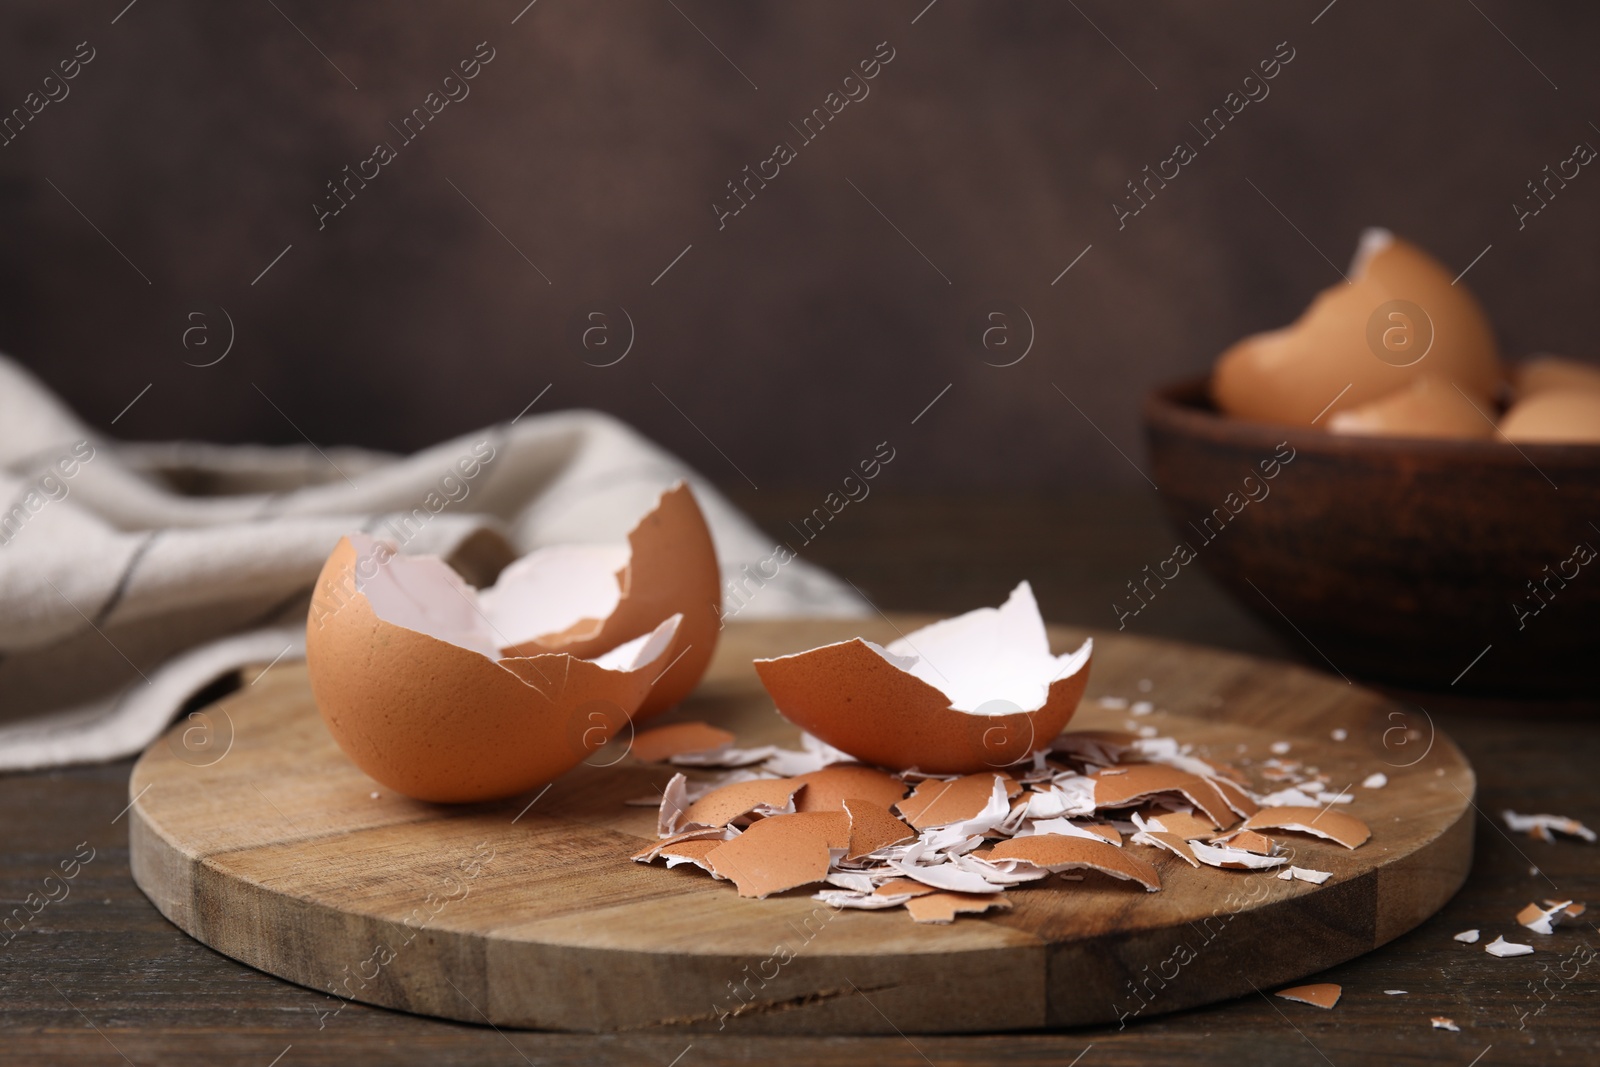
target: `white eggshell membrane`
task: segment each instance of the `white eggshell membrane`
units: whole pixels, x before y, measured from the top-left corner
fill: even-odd
[[[627,546],[561,546],[538,551],[510,566],[495,587],[479,593],[438,557],[401,555],[366,534],[351,534],[348,538],[357,551],[356,590],[364,595],[379,619],[500,661],[504,649],[546,634],[562,632],[585,618],[601,623],[614,610],[620,598],[616,575],[630,560]],[[659,658],[673,642],[681,616],[674,615],[646,634],[626,642],[590,660],[605,670],[633,671]]]
[[[1050,653],[1047,632],[1029,583],[1023,580],[1000,608],[981,608],[925,626],[884,647],[865,642],[892,664],[944,693],[954,710],[977,714],[1002,715],[1043,708],[1051,681],[1073,674],[1089,661],[1093,642],[1087,639],[1077,651],[1057,657]]]

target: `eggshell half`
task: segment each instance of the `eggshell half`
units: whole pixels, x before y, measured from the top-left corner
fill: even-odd
[[[1500,430],[1508,440],[1515,442],[1550,443],[1600,443],[1600,391],[1574,389],[1544,391],[1528,396],[1514,404],[1501,421]]]
[[[1053,657],[1028,584],[1024,581],[1001,609],[985,608],[917,630],[885,648],[859,638],[784,657],[755,660],[756,671],[782,714],[801,728],[862,761],[901,771],[914,769],[933,774],[963,774],[1009,766],[1050,745],[1074,713],[1087,684],[1093,641],[1067,656]],[[1017,710],[995,714],[983,713],[1008,707]]]
[[[511,796],[550,781],[582,761],[636,711],[665,663],[678,628],[675,616],[660,623],[638,647],[613,649],[594,661],[563,653],[503,659],[471,600],[473,592],[437,558],[391,555],[380,564],[383,546],[362,534],[340,540],[320,574],[307,628],[306,651],[311,688],[324,721],[340,748],[369,776],[404,795],[427,801],[468,802]],[[406,626],[390,620],[409,612]]]
[[[1432,376],[1422,376],[1397,391],[1358,407],[1336,412],[1327,418],[1327,428],[1332,433],[1388,436],[1484,439],[1494,436],[1494,405],[1487,397],[1469,397],[1448,382]]]
[[[1221,355],[1212,379],[1212,395],[1221,411],[1237,417],[1279,424],[1311,425],[1326,408],[1330,414],[1364,406],[1427,375],[1454,382],[1474,396],[1495,396],[1502,381],[1498,351],[1486,314],[1464,285],[1452,285],[1454,274],[1417,247],[1379,229],[1365,232],[1348,280],[1324,290],[1291,326],[1242,339]],[[1392,301],[1406,301],[1423,312],[1425,323],[1413,310],[1386,308]],[[1396,365],[1416,357],[1402,347],[1406,344],[1428,345],[1412,364]],[[1385,336],[1395,339],[1399,352],[1383,342]]]
[[[714,652],[720,628],[721,581],[714,543],[703,515],[687,483],[680,482],[662,494],[653,510],[640,519],[623,546],[556,546],[529,554],[507,567],[483,600],[505,635],[506,653],[514,656],[560,651],[579,657],[590,657],[653,630],[664,619],[677,613],[684,617],[667,661],[671,663],[634,716],[640,722],[680,703],[698,684]],[[576,600],[589,610],[543,610],[554,596],[563,604]],[[516,618],[518,600],[530,606],[521,618]]]

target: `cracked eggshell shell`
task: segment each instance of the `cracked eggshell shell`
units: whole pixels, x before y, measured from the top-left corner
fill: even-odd
[[[310,683],[320,714],[341,750],[370,777],[408,797],[433,802],[471,802],[514,796],[558,777],[588,756],[583,734],[594,724],[579,721],[580,708],[600,700],[628,715],[643,701],[663,657],[632,672],[606,670],[597,664],[558,653],[499,663],[484,654],[382,619],[356,585],[357,548],[342,537],[319,575],[317,588],[344,591],[345,598],[336,610],[319,612],[315,602],[308,618],[306,652]],[[561,680],[543,692],[522,680],[514,669]],[[608,715],[613,732],[626,719]]]
[[[756,672],[783,715],[801,728],[862,761],[901,771],[914,769],[933,774],[963,774],[999,769],[1026,758],[1034,749],[1047,746],[1072,718],[1088,682],[1092,653],[1078,670],[1051,683],[1040,709],[1003,715],[982,715],[954,709],[945,693],[888,661],[858,638],[789,656],[755,661]]]
[[[684,616],[664,662],[672,665],[653,686],[633,718],[639,723],[680,703],[697,685],[713,656],[721,626],[721,574],[710,530],[688,484],[680,482],[662,493],[654,509],[641,518],[628,537],[630,560],[617,576],[621,593],[615,609],[604,620],[588,620],[561,633],[546,635],[506,648],[506,655],[532,655],[542,652],[564,652],[587,659],[649,632],[674,613]]]
[[[1500,431],[1509,442],[1556,444],[1600,444],[1600,389],[1553,389],[1541,391],[1525,397],[1513,405],[1501,420]]]
[[[1422,376],[1398,390],[1361,406],[1337,412],[1327,418],[1327,429],[1335,434],[1473,439],[1488,439],[1494,435],[1494,405],[1485,399],[1463,395],[1450,382],[1431,376]]]
[[[1428,374],[1454,382],[1476,399],[1495,396],[1503,383],[1498,351],[1486,313],[1465,286],[1451,284],[1455,275],[1418,247],[1378,229],[1365,232],[1348,280],[1323,290],[1294,324],[1237,341],[1219,358],[1212,380],[1212,395],[1220,410],[1232,416],[1270,423],[1308,426],[1330,402],[1329,414],[1362,407]],[[1405,300],[1423,309],[1432,324],[1432,344],[1423,357],[1405,367],[1381,360],[1369,343],[1369,323],[1389,301]]]

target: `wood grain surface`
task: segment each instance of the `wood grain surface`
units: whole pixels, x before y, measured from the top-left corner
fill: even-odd
[[[1302,669],[1176,643],[1102,634],[1077,728],[1122,728],[1129,714],[1099,707],[1098,694],[1138,699],[1145,679],[1160,710],[1139,720],[1219,758],[1265,759],[1277,740],[1345,786],[1385,770],[1387,788],[1353,790],[1374,838],[1357,851],[1301,835],[1277,835],[1295,848],[1298,865],[1334,872],[1324,887],[1258,873],[1195,869],[1151,851],[1165,884],[1160,894],[1092,875],[1079,884],[1056,879],[1012,892],[1012,912],[935,927],[914,925],[903,912],[832,912],[801,891],[752,902],[696,871],[635,865],[627,856],[654,835],[654,810],[621,804],[659,789],[672,771],[635,762],[614,745],[544,791],[496,804],[449,807],[411,801],[373,783],[339,753],[315,712],[301,667],[281,666],[155,744],[136,766],[130,782],[130,846],[133,877],[165,916],[208,946],[265,971],[326,993],[330,1016],[349,998],[430,1015],[505,1026],[614,1032],[664,1026],[756,1033],[906,1033],[1011,1030],[1125,1020],[1193,1007],[1307,975],[1371,950],[1421,923],[1458,889],[1471,863],[1473,773],[1451,741],[1410,708]],[[797,743],[796,730],[775,714],[748,664],[752,657],[791,651],[858,633],[885,641],[917,619],[731,624],[699,693],[669,719],[702,718],[734,730],[743,743]],[[1056,629],[1055,647],[1075,646],[1081,633]]]

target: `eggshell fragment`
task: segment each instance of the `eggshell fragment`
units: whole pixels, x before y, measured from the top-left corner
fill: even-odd
[[[660,854],[666,861],[666,867],[671,868],[685,863],[689,863],[711,873],[716,874],[707,858],[710,852],[720,846],[722,839],[703,839],[697,840],[681,841],[661,850]]]
[[[919,923],[947,924],[953,921],[957,914],[981,913],[994,909],[1009,909],[1012,903],[999,894],[970,894],[941,891],[914,897],[904,904],[914,920]]]
[[[982,811],[994,792],[994,780],[998,777],[1011,784],[1009,777],[991,772],[969,775],[951,780],[929,779],[921,783],[911,796],[898,801],[896,806],[901,816],[918,830],[947,825],[972,819]]]
[[[1242,339],[1219,357],[1212,382],[1212,394],[1222,412],[1238,417],[1279,424],[1310,425],[1324,410],[1331,414],[1362,407],[1427,375],[1455,382],[1473,396],[1493,397],[1502,383],[1497,347],[1485,312],[1464,285],[1452,285],[1454,274],[1419,248],[1382,230],[1367,230],[1345,281],[1322,291],[1293,325]]]
[[[1335,841],[1347,848],[1354,849],[1370,838],[1370,831],[1366,824],[1353,816],[1329,809],[1289,806],[1264,809],[1245,821],[1244,829],[1279,829],[1310,834]]]
[[[1160,793],[1175,792],[1182,795],[1220,826],[1233,821],[1226,799],[1211,782],[1196,775],[1161,764],[1135,764],[1122,768],[1110,768],[1095,774],[1095,803],[1100,808],[1125,806]]]
[[[684,619],[665,662],[672,664],[654,681],[647,698],[634,715],[639,722],[681,702],[698,683],[711,659],[720,629],[721,575],[709,528],[688,484],[680,482],[662,493],[656,504],[629,533],[627,546],[560,546],[536,551],[509,565],[486,596],[490,612],[503,617],[509,654],[533,655],[543,652],[565,652],[578,657],[590,657],[652,630],[663,619],[678,613]],[[552,595],[582,589],[584,609],[553,614],[547,607]]]
[[[844,848],[848,837],[848,827],[842,813],[819,812],[779,815],[761,819],[737,837],[708,852],[706,858],[715,874],[733,881],[742,897],[764,898],[774,893],[825,880],[831,860],[830,848]]]
[[[1547,814],[1524,815],[1506,809],[1501,814],[1509,829],[1526,833],[1542,841],[1550,842],[1554,840],[1552,831],[1579,838],[1591,843],[1596,842],[1596,833],[1574,818]]]
[[[905,796],[906,785],[898,779],[880,770],[855,764],[834,764],[819,770],[794,776],[789,781],[804,784],[805,788],[796,799],[796,811],[843,810],[846,798],[855,797],[871,801],[884,808],[890,808]]]
[[[1319,983],[1294,987],[1278,991],[1275,996],[1330,1011],[1337,1003],[1342,993],[1342,988],[1339,984],[1325,983]]]
[[[792,796],[804,786],[788,779],[755,779],[726,785],[714,790],[692,803],[685,813],[685,825],[720,827],[735,819],[763,808],[782,813],[787,809],[792,811]]]
[[[865,762],[902,771],[915,769],[929,774],[961,774],[1008,766],[1049,745],[1074,713],[1087,683],[1093,641],[1067,656],[1054,657],[1028,583],[1023,582],[1000,609],[984,608],[919,629],[885,648],[859,638],[787,656],[754,661],[757,673],[782,714],[800,727]]]
[[[1108,844],[1055,834],[1042,834],[1001,841],[990,850],[988,858],[991,862],[1008,859],[1021,860],[1052,872],[1091,868],[1120,879],[1138,881],[1151,893],[1160,889],[1160,877],[1155,867],[1124,849]]]
[[[914,832],[882,805],[870,799],[847,798],[842,803],[850,818],[846,859],[855,860],[889,846],[909,840],[916,836]]]
[[[325,724],[343,752],[376,781],[415,799],[443,802],[478,801],[512,796],[550,781],[582,761],[638,711],[677,640],[681,617],[663,615],[631,640],[591,649],[593,660],[564,652],[505,658],[472,590],[437,557],[403,556],[364,534],[342,538],[322,568],[307,625],[306,651],[311,688]]]
[[[1232,811],[1239,816],[1246,818],[1254,814],[1260,809],[1260,805],[1241,786],[1222,777],[1214,777],[1206,779],[1222,796]]]
[[[703,753],[727,747],[733,742],[734,736],[731,732],[698,721],[678,723],[642,731],[635,735],[630,751],[634,757],[644,762],[663,762],[675,756],[687,753]]]
[[[1498,937],[1485,947],[1486,952],[1497,957],[1506,958],[1521,956],[1531,954],[1535,951],[1532,945],[1508,942],[1502,937]]]
[[[1178,856],[1194,868],[1202,865],[1187,841],[1176,834],[1158,830],[1146,830],[1134,835],[1132,839],[1135,843],[1149,844],[1163,848]]]
[[[666,850],[688,842],[707,840],[720,843],[736,832],[730,828],[718,827],[703,827],[662,838],[633,854],[631,858],[637,862],[648,863],[654,860]]]
[[[1294,866],[1290,866],[1280,871],[1277,876],[1281,880],[1298,880],[1320,885],[1326,882],[1331,876],[1331,872],[1318,871]]]
[[[1574,905],[1572,900],[1556,902],[1547,902],[1546,908],[1534,903],[1527,904],[1517,915],[1516,919],[1519,924],[1541,934],[1550,935],[1554,933],[1554,923],[1563,918],[1572,917],[1569,909]],[[1578,914],[1582,914],[1581,905]]]
[[[1514,442],[1559,444],[1600,443],[1600,390],[1571,390],[1539,392],[1518,401],[1507,412],[1500,422],[1500,431],[1507,440]]]
[[[1600,391],[1600,366],[1590,362],[1558,356],[1540,355],[1511,367],[1513,385],[1519,396],[1526,397],[1539,392],[1581,390]]]
[[[1231,833],[1212,838],[1210,844],[1224,844],[1232,848],[1259,855],[1268,856],[1276,852],[1276,843],[1270,838],[1251,830],[1240,829]]]
[[[938,892],[934,887],[906,878],[898,877],[887,881],[873,890],[874,895],[891,897],[898,896],[918,896]]]
[[[1114,765],[1140,740],[1136,733],[1124,731],[1090,730],[1065,731],[1053,740],[1051,750],[1072,756],[1082,762],[1106,766]]]
[[[1480,937],[1480,931],[1475,928],[1460,932],[1452,936],[1455,941],[1466,943],[1476,943]]]
[[[1449,382],[1432,376],[1422,376],[1398,390],[1359,406],[1334,413],[1326,419],[1327,430],[1336,434],[1469,439],[1486,439],[1494,436],[1493,404],[1487,397],[1466,395]]]
[[[1201,862],[1209,866],[1228,869],[1255,870],[1281,866],[1288,862],[1285,857],[1264,856],[1234,848],[1209,844],[1196,840],[1188,843],[1195,857]]]

